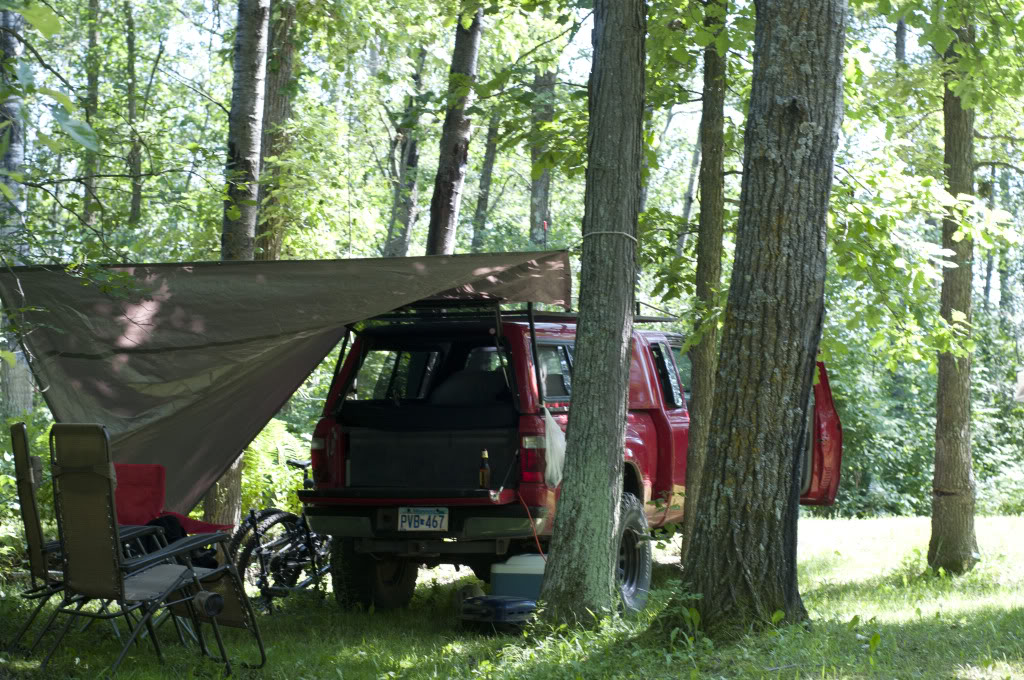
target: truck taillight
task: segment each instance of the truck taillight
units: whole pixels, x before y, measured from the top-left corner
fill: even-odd
[[[338,437],[337,428],[332,419],[324,418],[318,422],[310,442],[310,449],[314,481],[317,486],[322,484],[337,485],[340,480],[334,480],[332,472],[335,466],[333,459],[337,455]]]
[[[544,436],[532,435],[522,437],[522,446],[520,450],[521,472],[521,481],[538,483],[543,481],[543,455],[545,443]]]

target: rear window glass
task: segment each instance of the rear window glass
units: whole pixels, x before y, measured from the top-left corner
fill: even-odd
[[[390,400],[423,398],[431,378],[437,367],[439,352],[435,350],[372,350],[366,355],[357,375],[354,387],[349,393],[349,398],[357,400]]]
[[[545,401],[563,402],[568,400],[571,395],[572,386],[569,348],[564,345],[538,345],[541,378],[544,382],[545,394]]]

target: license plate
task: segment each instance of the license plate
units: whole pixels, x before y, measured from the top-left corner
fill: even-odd
[[[448,531],[448,509],[443,507],[399,507],[398,512],[398,531]]]

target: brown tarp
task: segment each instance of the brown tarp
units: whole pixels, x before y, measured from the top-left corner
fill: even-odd
[[[182,511],[192,507],[344,335],[344,326],[426,298],[493,299],[513,302],[530,301],[569,306],[571,276],[565,251],[325,261],[224,262],[109,266],[104,270],[129,273],[140,290],[124,298],[108,293],[100,283],[66,273],[62,267],[15,267],[0,271],[0,294],[8,311],[18,320],[36,378],[55,419],[61,422],[96,422],[106,424],[112,435],[116,462],[162,463],[167,469],[167,508]]]

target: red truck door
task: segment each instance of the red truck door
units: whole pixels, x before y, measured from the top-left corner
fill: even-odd
[[[804,466],[800,503],[807,505],[830,505],[834,503],[839,482],[842,451],[842,431],[839,417],[834,404],[827,373],[823,363],[817,362],[817,381],[813,388],[809,454]]]

